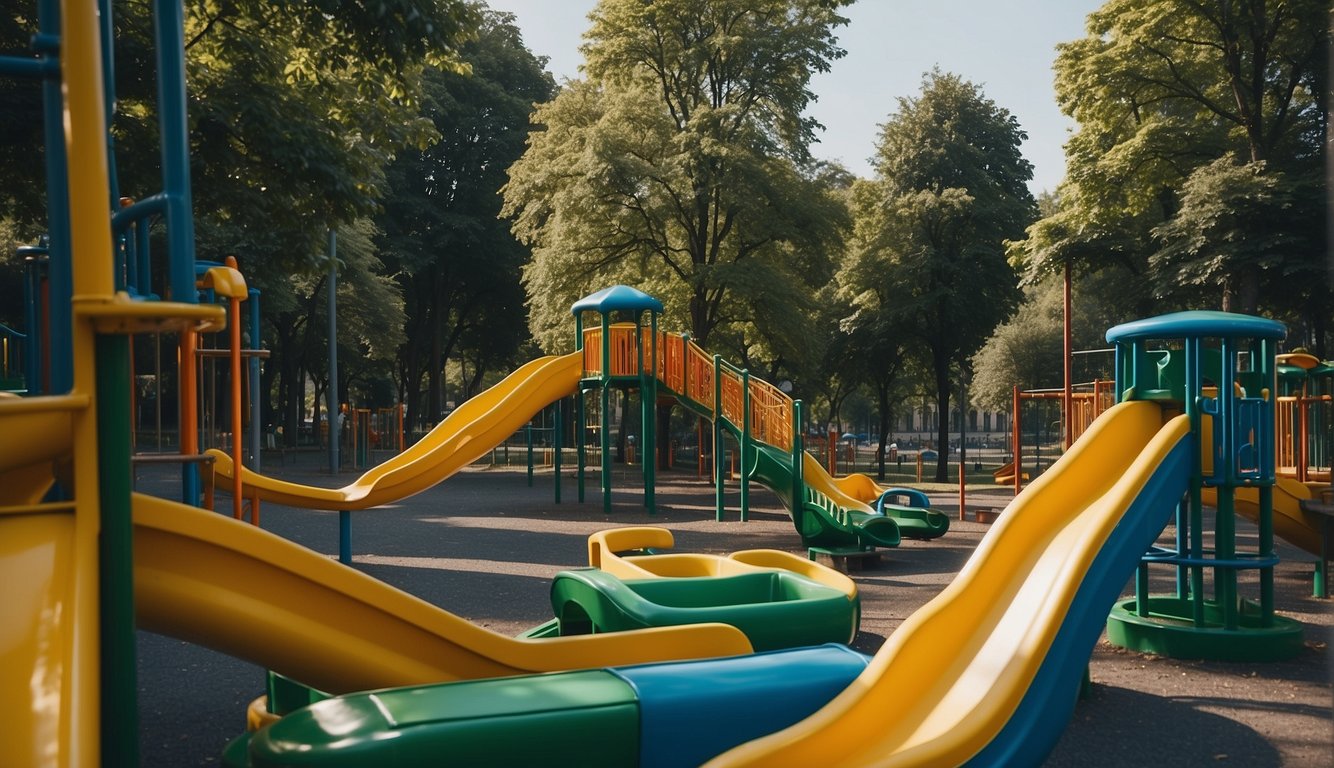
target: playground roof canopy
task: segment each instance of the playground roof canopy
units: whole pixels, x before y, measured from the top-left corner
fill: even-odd
[[[623,285],[614,285],[591,294],[575,302],[570,311],[577,317],[582,311],[595,311],[605,315],[612,311],[641,311],[647,309],[659,314],[664,311],[662,303],[655,298],[637,289]]]
[[[1274,320],[1229,312],[1196,310],[1172,313],[1125,323],[1115,326],[1107,331],[1106,338],[1109,343],[1147,339],[1164,339],[1189,337],[1210,338],[1250,338],[1281,339],[1286,335],[1286,325]]]

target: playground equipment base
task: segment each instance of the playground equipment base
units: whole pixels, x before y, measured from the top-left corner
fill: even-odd
[[[808,552],[809,559],[823,565],[833,568],[842,573],[858,572],[880,563],[882,551],[874,549],[809,547]]]
[[[1275,614],[1270,627],[1260,626],[1258,605],[1243,600],[1237,628],[1224,628],[1221,608],[1214,602],[1204,602],[1204,624],[1197,627],[1192,619],[1192,604],[1189,599],[1170,596],[1151,596],[1148,600],[1149,616],[1138,616],[1135,597],[1115,603],[1107,622],[1107,637],[1112,644],[1135,651],[1152,653],[1172,658],[1240,662],[1281,661],[1295,656],[1304,648],[1302,624],[1294,620]]]

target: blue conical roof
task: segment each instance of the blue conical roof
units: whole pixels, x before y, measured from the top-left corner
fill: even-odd
[[[591,294],[575,302],[571,310],[575,316],[584,311],[595,311],[605,315],[612,311],[634,311],[651,310],[659,314],[663,313],[663,305],[659,300],[637,289],[623,285],[614,285]]]

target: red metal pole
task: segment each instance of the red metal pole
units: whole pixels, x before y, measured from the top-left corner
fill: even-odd
[[[1072,336],[1071,263],[1067,260],[1064,265],[1063,304],[1063,362],[1064,378],[1062,407],[1064,424],[1063,449],[1068,449],[1073,442],[1072,403]]]
[[[1015,495],[1018,495],[1021,489],[1021,421],[1020,417],[1021,411],[1021,400],[1019,387],[1015,386],[1013,390],[1012,410],[1013,408],[1012,430],[1013,484]]]

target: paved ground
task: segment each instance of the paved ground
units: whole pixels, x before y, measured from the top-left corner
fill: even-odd
[[[674,531],[679,550],[722,553],[756,546],[802,551],[789,519],[767,491],[754,492],[751,522],[737,522],[733,495],[727,522],[715,522],[712,485],[685,475],[669,475],[659,483],[659,514],[650,518],[643,510],[639,482],[620,478],[611,515],[603,515],[600,494],[590,486],[587,502],[577,503],[573,479],[564,480],[562,505],[553,504],[553,477],[539,474],[530,488],[522,471],[472,469],[414,498],[388,508],[352,514],[355,567],[487,627],[513,635],[550,617],[549,580],[558,570],[584,565],[586,535],[605,527],[656,523]],[[1091,661],[1092,694],[1083,700],[1046,766],[1328,766],[1334,763],[1334,718],[1331,714],[1330,641],[1333,602],[1311,598],[1311,564],[1291,560],[1275,569],[1278,610],[1306,624],[1306,650],[1290,662],[1257,664],[1179,661],[1127,652],[1099,642]],[[259,668],[177,640],[141,632],[139,660],[141,751],[144,766],[216,766],[224,744],[243,729],[245,704],[264,690],[264,672]],[[872,654],[908,615],[936,594],[956,573],[989,527],[957,520],[945,538],[929,542],[904,541],[879,566],[855,575],[862,595],[863,619],[855,647]],[[337,514],[267,505],[263,511],[263,527],[331,556],[338,551]],[[267,472],[315,485],[334,486],[350,482],[355,474],[332,475],[316,468],[320,457],[310,454],[281,466],[266,466]],[[176,475],[145,470],[139,489],[170,497],[179,491]],[[1009,497],[1003,493],[989,498],[970,493],[969,506],[1002,507]],[[953,515],[957,499],[941,495],[932,502]]]

